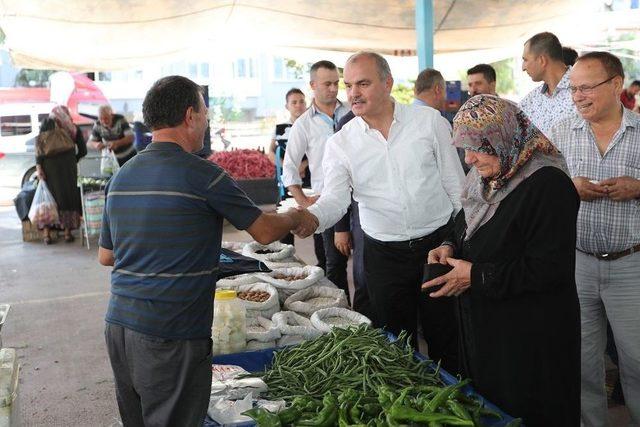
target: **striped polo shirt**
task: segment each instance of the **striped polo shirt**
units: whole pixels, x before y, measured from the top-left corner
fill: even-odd
[[[111,278],[111,296],[105,320],[142,333],[170,339],[197,339],[210,337],[213,314],[213,295],[217,278],[221,244],[223,217],[240,230],[247,229],[262,212],[219,166],[186,152],[177,144],[165,142],[154,142],[123,166],[107,185],[100,246],[113,251],[115,260]]]

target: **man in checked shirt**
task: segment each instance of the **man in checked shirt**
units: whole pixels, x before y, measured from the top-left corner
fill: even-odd
[[[551,139],[565,155],[570,172],[581,199],[577,224],[576,279],[581,309],[582,339],[582,380],[581,391],[582,421],[584,426],[604,426],[607,422],[607,402],[605,390],[604,351],[606,340],[606,318],[610,321],[618,351],[622,387],[628,409],[634,422],[640,424],[640,172],[640,116],[623,107],[619,99],[623,88],[624,72],[620,60],[608,52],[591,52],[579,57],[570,74],[570,90],[578,113],[559,122],[551,131]]]

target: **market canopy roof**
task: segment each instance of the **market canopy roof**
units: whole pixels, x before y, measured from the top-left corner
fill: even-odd
[[[130,68],[157,61],[164,61],[196,52],[252,46],[294,47],[341,51],[374,50],[382,53],[400,55],[416,55],[415,1],[283,0],[276,1],[252,0],[98,0],[4,0],[0,6],[0,25],[6,36],[5,43],[16,65],[28,68],[60,69],[84,71]],[[434,44],[436,53],[441,53],[502,48],[517,43],[540,31],[550,31],[575,35],[582,29],[594,32],[594,28],[567,24],[581,12],[597,3],[577,0],[434,0]]]

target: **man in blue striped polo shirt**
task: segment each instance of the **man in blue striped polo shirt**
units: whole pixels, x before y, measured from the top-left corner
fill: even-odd
[[[299,213],[295,211],[280,215],[262,213],[221,168],[192,154],[201,149],[208,121],[206,108],[200,87],[185,77],[173,76],[159,79],[148,92],[143,103],[144,122],[152,131],[152,143],[142,152],[124,165],[109,183],[99,247],[100,264],[112,266],[111,296],[106,316],[106,343],[115,378],[116,394],[121,417],[125,426],[201,426],[207,411],[211,384],[211,331],[213,312],[213,296],[217,275],[224,217],[238,229],[246,230],[257,241],[265,244],[279,239],[299,225]]]

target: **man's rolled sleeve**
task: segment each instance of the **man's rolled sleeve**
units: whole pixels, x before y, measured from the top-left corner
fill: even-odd
[[[323,172],[325,177],[323,190],[319,199],[307,209],[318,218],[319,226],[315,233],[321,232],[337,223],[347,211],[351,201],[351,179],[347,161],[346,159],[334,140],[335,136],[328,139],[323,161]]]
[[[282,181],[284,186],[287,187],[294,185],[302,185],[302,179],[300,178],[299,167],[307,149],[308,143],[307,137],[304,131],[303,123],[300,121],[296,121],[291,128],[288,141],[283,164]]]
[[[240,230],[245,230],[251,226],[262,213],[262,212],[244,192],[231,177],[229,177],[225,171],[221,171],[210,182],[207,187],[206,198],[209,205],[217,212],[231,223],[236,228]]]

